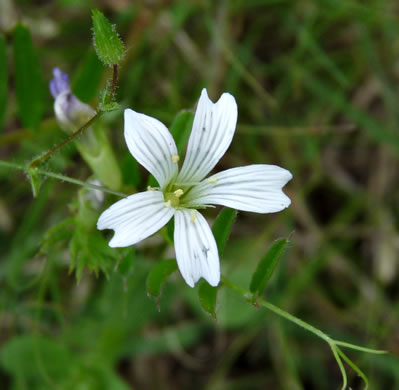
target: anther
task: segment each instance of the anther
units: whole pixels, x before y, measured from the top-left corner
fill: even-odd
[[[181,158],[177,155],[172,155],[172,162],[174,163],[178,163],[180,159]]]
[[[171,200],[167,200],[169,201],[165,202],[165,206],[167,207],[171,207]]]
[[[216,177],[212,177],[208,179],[208,182],[211,184],[216,184],[217,182],[217,178]]]
[[[185,192],[181,189],[176,189],[178,190],[174,191],[174,195],[178,198],[180,198],[184,193]]]
[[[155,191],[155,189],[153,187],[149,186],[147,186],[147,190],[150,191]]]
[[[191,213],[191,221],[194,225],[196,219],[197,211],[195,210],[194,209]]]

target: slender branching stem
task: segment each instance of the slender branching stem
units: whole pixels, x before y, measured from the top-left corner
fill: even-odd
[[[99,111],[87,122],[80,128],[75,132],[69,136],[63,141],[47,152],[31,161],[28,168],[36,168],[69,143],[78,137],[98,119],[102,115],[102,111]]]
[[[96,121],[100,118],[103,113],[104,112],[100,110],[87,122],[75,132],[69,136],[67,138],[47,152],[31,161],[28,168],[36,168],[40,166],[44,162],[53,156],[57,152],[72,141],[78,137]],[[114,100],[118,79],[118,66],[116,63],[113,67],[113,73],[112,80],[111,89],[108,101],[109,104]]]
[[[59,174],[46,171],[39,168],[35,168],[35,173],[52,178],[57,179],[61,181],[67,182],[84,187],[95,190],[100,190],[104,192],[112,194],[124,198],[129,195],[119,192],[110,190],[110,189],[90,183],[81,181],[70,177]],[[26,166],[6,161],[0,160],[0,167],[4,167],[23,171],[27,174],[29,170]]]

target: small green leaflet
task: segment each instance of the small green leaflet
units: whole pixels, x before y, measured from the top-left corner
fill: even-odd
[[[94,41],[96,52],[100,60],[106,65],[110,66],[119,64],[123,58],[124,52],[124,46],[122,41],[117,34],[115,26],[111,24],[105,16],[98,10],[94,9],[92,12],[93,27],[94,37]]]
[[[31,129],[37,129],[41,121],[45,107],[45,93],[43,80],[39,65],[37,52],[35,50],[29,30],[24,26],[20,24],[15,27],[13,36],[14,40],[15,70],[16,93],[18,108],[18,113],[24,127]]]
[[[285,238],[283,239],[279,239],[274,242],[259,263],[252,277],[250,285],[250,291],[255,295],[262,295],[268,281],[272,275],[277,264],[289,241],[289,238]]]

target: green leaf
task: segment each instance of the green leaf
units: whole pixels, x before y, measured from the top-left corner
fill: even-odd
[[[101,111],[108,112],[114,111],[118,109],[120,109],[120,107],[119,103],[115,102],[110,102],[112,103],[104,103],[100,105],[100,107]]]
[[[191,132],[194,116],[192,112],[185,110],[181,110],[175,117],[171,125],[170,130],[175,140],[179,156],[181,156],[188,142],[188,139]]]
[[[70,272],[75,271],[77,280],[79,283],[86,267],[89,272],[94,272],[97,276],[100,270],[108,277],[110,274],[116,261],[117,252],[111,249],[101,234],[97,231],[88,230],[87,227],[81,224],[77,224],[69,245],[71,259]]]
[[[134,267],[134,261],[135,255],[134,248],[127,248],[127,251],[122,258],[120,262],[118,267],[118,271],[121,275],[125,277],[129,275],[132,271]]]
[[[24,127],[32,129],[38,128],[44,112],[45,106],[45,93],[43,80],[39,65],[37,53],[36,53],[29,30],[24,25],[18,24],[14,31],[15,70],[16,95],[17,99],[19,116]]]
[[[40,188],[42,184],[42,176],[38,173],[38,169],[36,168],[28,168],[28,172],[27,170],[30,179],[33,196],[34,197],[36,198],[39,192]]]
[[[73,233],[72,228],[75,220],[73,217],[65,219],[49,228],[42,238],[40,245],[40,249],[42,253],[47,253],[50,249],[52,247],[56,244],[64,240],[70,239]]]
[[[289,241],[289,239],[279,239],[274,242],[265,255],[261,260],[258,265],[252,277],[250,285],[250,291],[254,294],[261,295],[265,288],[268,281],[272,275],[277,264]]]
[[[230,235],[233,224],[237,214],[236,210],[228,208],[224,208],[219,214],[216,219],[212,227],[212,231],[214,235],[217,245],[220,257],[222,256],[227,242]]]
[[[174,272],[177,270],[177,264],[175,259],[167,259],[169,260],[164,260],[155,265],[155,266],[151,271],[148,276],[147,281],[147,294],[159,299],[161,293],[162,287],[167,278]]]
[[[199,292],[199,296],[200,302],[204,310],[209,313],[212,317],[216,319],[216,301],[218,288],[217,287],[213,287],[210,285],[205,281],[200,285]]]
[[[103,89],[100,93],[100,99],[99,108],[101,111],[108,112],[113,111],[120,108],[120,106],[118,102],[112,101],[113,97],[110,89],[107,85],[107,87]]]
[[[0,364],[4,370],[17,378],[38,378],[42,376],[44,370],[48,376],[55,378],[60,378],[67,375],[73,361],[68,350],[60,343],[41,336],[24,335],[15,337],[3,345],[0,351]]]
[[[72,89],[75,95],[81,100],[86,103],[88,103],[97,96],[99,87],[101,83],[104,68],[102,64],[99,60],[96,54],[93,50],[90,50],[84,59],[82,64],[76,76],[72,86]]]
[[[112,25],[102,13],[95,8],[92,12],[94,38],[94,42],[97,55],[104,64],[110,66],[115,65],[120,63],[124,54],[124,46],[116,31],[115,25]]]
[[[0,35],[0,134],[3,128],[3,124],[5,117],[7,105],[7,99],[8,79],[7,64],[6,47],[6,43],[4,37]]]

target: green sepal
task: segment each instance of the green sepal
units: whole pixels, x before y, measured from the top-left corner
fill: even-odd
[[[112,190],[120,190],[122,183],[122,174],[108,139],[103,128],[103,123],[98,121],[92,127],[87,129],[83,135],[76,142],[77,147],[83,158],[90,167],[98,179],[108,188]]]
[[[32,193],[33,193],[33,197],[36,198],[38,194],[41,187],[43,178],[42,177],[38,172],[38,168],[33,168],[29,167],[27,170],[28,175],[31,183]]]

